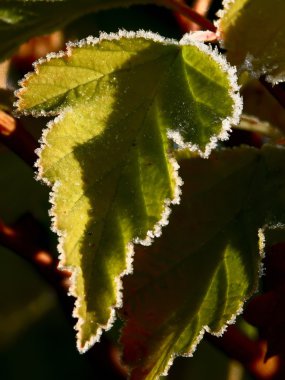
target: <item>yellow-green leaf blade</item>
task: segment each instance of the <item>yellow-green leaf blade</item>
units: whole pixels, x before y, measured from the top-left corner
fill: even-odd
[[[236,122],[240,111],[234,75],[229,67],[208,49],[194,43],[181,44],[147,33],[121,33],[117,35],[104,35],[99,39],[88,39],[76,45],[70,45],[67,53],[49,57],[36,65],[36,73],[26,76],[18,95],[18,107],[20,111],[37,115],[61,113],[50,125],[44,135],[39,163],[39,177],[53,185],[53,205],[54,229],[62,236],[60,240],[61,264],[71,269],[74,274],[73,287],[70,292],[77,297],[75,315],[78,319],[78,347],[82,351],[99,338],[101,330],[111,326],[114,316],[114,308],[121,303],[120,289],[122,276],[131,270],[132,244],[141,242],[148,245],[154,236],[158,236],[162,225],[166,223],[170,204],[178,201],[180,180],[177,175],[177,164],[171,153],[171,147],[166,136],[174,134],[181,144],[187,144],[206,156],[216,141],[223,136],[232,122]],[[187,97],[187,103],[178,108],[172,100],[181,96],[176,88],[178,82],[181,90]],[[203,95],[207,85],[213,96]],[[205,106],[203,99],[207,104],[208,114],[203,117]]]
[[[240,66],[244,70],[249,70],[253,76],[258,77],[262,75],[266,75],[268,80],[273,83],[277,83],[284,80],[285,70],[285,58],[284,54],[285,46],[285,33],[284,29],[285,15],[285,4],[283,0],[274,0],[270,1],[264,0],[224,0],[224,8],[220,13],[220,19],[218,23],[218,29],[227,52],[228,59],[232,64]]]

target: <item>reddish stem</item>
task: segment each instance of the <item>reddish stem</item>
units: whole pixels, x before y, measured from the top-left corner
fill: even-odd
[[[235,326],[229,326],[227,330],[222,337],[218,338],[211,335],[207,335],[207,340],[231,358],[241,363],[248,372],[252,375],[255,380],[284,380],[285,376],[285,372],[284,361],[279,356],[275,356],[266,361],[266,356],[267,346],[265,341],[253,341],[243,333]]]
[[[194,10],[188,6],[182,1],[178,0],[163,0],[163,4],[171,9],[176,12],[184,16],[188,19],[190,20],[201,27],[202,29],[211,31],[215,33],[217,29],[213,23],[203,16],[198,13]]]
[[[6,226],[0,219],[0,244],[5,247],[13,251],[33,265],[37,270],[56,291],[60,297],[65,296],[68,290],[70,273],[66,271],[62,271],[58,269],[58,260],[51,255],[45,248],[41,247],[41,244],[38,240],[39,236],[42,235],[41,229],[36,221],[31,215],[28,214],[23,217],[13,226]]]
[[[35,149],[37,148],[37,143],[33,137],[22,126],[19,120],[14,118],[10,115],[0,110],[0,141],[6,146],[13,151],[26,162],[29,166],[33,167],[35,160],[36,162],[37,157],[35,153]]]
[[[176,13],[175,15],[181,27],[182,31],[186,33],[190,31],[196,31],[201,30],[201,26],[194,22],[190,19],[183,16],[179,13]],[[212,0],[196,0],[192,5],[192,10],[194,11],[205,18],[210,7]]]

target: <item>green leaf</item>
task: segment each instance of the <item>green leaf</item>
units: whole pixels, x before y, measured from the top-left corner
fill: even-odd
[[[150,249],[137,249],[135,258],[134,273],[124,280],[124,307],[122,313],[126,322],[123,332],[124,358],[127,364],[132,368],[131,380],[154,380],[167,370],[177,354],[191,356],[206,330],[220,336],[228,323],[232,323],[236,315],[241,312],[244,301],[256,290],[261,259],[264,246],[264,235],[268,229],[285,222],[285,149],[276,147],[267,146],[259,150],[248,147],[237,148],[213,153],[209,159],[193,158],[181,162],[181,172],[184,182],[181,206],[173,208],[173,214],[162,238],[156,240]]]
[[[60,113],[44,134],[38,165],[39,177],[53,185],[53,205],[54,228],[60,236],[61,266],[67,266],[74,273],[71,293],[78,298],[74,315],[80,319],[77,325],[79,350],[83,351],[99,338],[102,329],[109,328],[114,318],[114,307],[121,305],[121,277],[130,271],[133,243],[150,244],[152,237],[160,235],[162,225],[166,224],[170,203],[178,203],[180,179],[177,174],[177,164],[172,154],[167,134],[177,142],[207,156],[219,138],[225,138],[231,122],[237,122],[240,111],[240,99],[236,92],[237,88],[234,72],[219,56],[207,47],[185,38],[180,43],[145,32],[121,34],[102,35],[100,39],[89,38],[76,45],[69,45],[67,53],[51,56],[36,65],[36,73],[28,75],[22,82],[18,105],[19,110],[37,115]]]
[[[285,31],[284,27],[285,17],[285,2],[282,0],[274,0],[270,1],[266,0],[224,0],[224,9],[218,13],[220,19],[218,22],[218,30],[221,35],[224,46],[227,51],[227,56],[230,62],[235,65],[241,66],[242,69],[247,70],[252,73],[254,77],[266,74],[267,80],[274,84],[284,80],[285,76]]]

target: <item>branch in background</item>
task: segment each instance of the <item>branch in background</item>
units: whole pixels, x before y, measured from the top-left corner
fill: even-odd
[[[193,24],[193,23],[199,26],[202,30],[206,30],[210,31],[214,33],[216,32],[216,28],[213,23],[193,9],[184,3],[184,1],[178,0],[163,0],[163,4],[171,9],[175,12],[182,16],[183,16]]]
[[[272,140],[278,143],[282,141],[284,138],[284,133],[279,129],[268,122],[259,120],[257,117],[245,114],[241,115],[240,123],[232,128],[237,129],[259,134],[271,139]]]
[[[37,147],[37,143],[33,137],[22,126],[19,120],[14,118],[10,115],[4,111],[0,110],[0,141],[25,161],[28,165],[32,167],[37,158],[35,151]]]
[[[186,32],[193,31],[197,31],[201,30],[201,26],[198,24],[192,21],[191,19],[187,18],[179,13],[176,13],[175,16],[183,32],[188,33]],[[195,0],[192,6],[191,7],[193,11],[202,16],[205,18],[212,2],[212,0]],[[183,0],[181,0],[182,3]]]
[[[42,245],[42,238],[43,232],[39,224],[31,215],[28,214],[23,217],[13,226],[7,226],[0,219],[0,244],[18,255],[30,263],[54,289],[58,296],[60,303],[67,318],[73,327],[75,321],[72,317],[72,313],[74,304],[74,299],[68,295],[68,289],[70,285],[70,273],[67,271],[62,271],[57,268],[58,264],[58,260],[46,249]],[[103,378],[115,380],[125,380],[127,376],[125,370],[119,363],[119,351],[117,347],[110,343],[108,339],[103,336],[100,343],[93,347],[84,355],[91,365]]]
[[[284,361],[279,356],[275,356],[266,361],[266,357],[267,345],[265,341],[253,341],[243,333],[235,326],[229,326],[227,330],[222,337],[217,337],[207,334],[207,340],[223,352],[229,357],[241,363],[248,372],[252,375],[255,380],[284,380],[285,376],[285,370]]]
[[[70,273],[66,271],[62,271],[57,268],[58,264],[58,260],[53,257],[42,245],[41,241],[41,237],[43,234],[41,227],[33,217],[32,215],[26,214],[13,226],[7,226],[0,220],[0,244],[10,250],[14,252],[19,256],[23,258],[35,267],[36,269],[55,290],[60,297],[66,296],[68,290]]]
[[[212,0],[195,0],[193,5],[192,6],[193,10],[199,14],[204,17],[206,17],[212,2]],[[200,30],[200,26],[190,21],[190,25],[192,29],[189,29],[194,31],[196,30]]]

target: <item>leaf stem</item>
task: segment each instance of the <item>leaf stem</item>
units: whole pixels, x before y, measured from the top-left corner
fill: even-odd
[[[215,33],[217,29],[213,23],[202,15],[201,15],[187,5],[182,1],[178,0],[163,0],[162,4],[176,12],[177,12],[193,22],[194,23],[198,25],[205,30],[207,30],[211,31]]]
[[[28,165],[32,167],[37,158],[35,151],[37,147],[37,143],[30,133],[23,128],[19,120],[14,118],[10,115],[4,111],[0,110],[0,141],[25,161]]]

